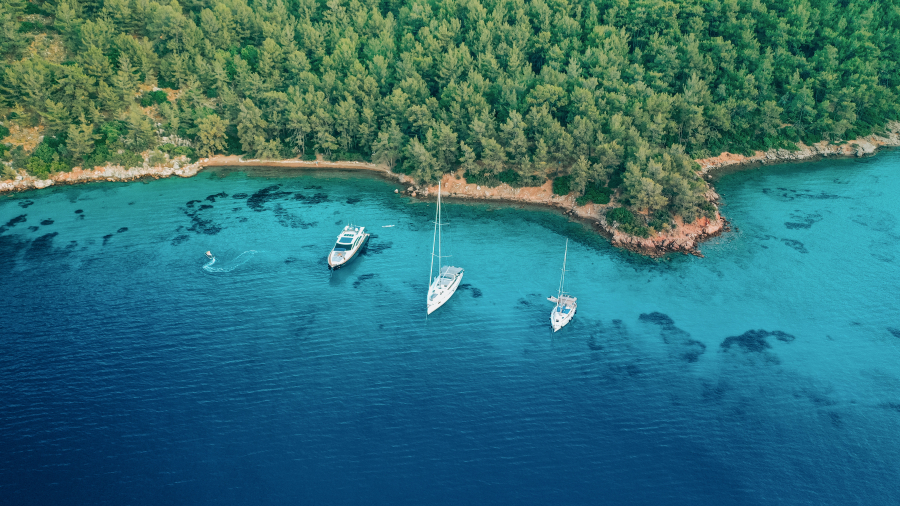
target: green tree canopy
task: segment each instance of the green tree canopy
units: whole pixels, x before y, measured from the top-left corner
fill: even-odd
[[[43,125],[49,143],[65,163],[101,163],[120,151],[141,152],[167,140],[207,154],[228,149],[268,157],[315,154],[370,159],[429,181],[454,170],[539,184],[549,177],[568,176],[576,193],[603,185],[636,208],[666,211],[688,217],[701,215],[706,187],[691,160],[721,153],[792,147],[797,142],[840,141],[874,133],[900,116],[900,12],[893,1],[807,0],[795,4],[771,0],[638,0],[507,1],[503,0],[339,2],[236,0],[145,1],[141,0],[35,0],[27,4],[50,13],[47,24],[22,25],[26,2],[16,0],[0,3],[0,118],[28,126]],[[159,127],[167,139],[156,139]]]

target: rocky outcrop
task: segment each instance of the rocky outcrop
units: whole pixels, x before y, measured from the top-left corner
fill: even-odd
[[[678,252],[701,256],[698,247],[700,243],[709,238],[718,235],[727,229],[727,223],[717,212],[716,219],[700,218],[693,223],[685,224],[677,217],[673,228],[650,237],[644,238],[624,233],[613,224],[607,223],[605,216],[608,209],[616,205],[614,201],[606,205],[589,204],[582,206],[577,205],[576,198],[572,195],[561,196],[553,194],[550,180],[540,187],[514,188],[504,184],[494,188],[483,187],[469,183],[459,174],[446,174],[441,182],[442,196],[446,197],[526,203],[544,205],[560,209],[567,215],[593,225],[598,232],[609,238],[613,245],[651,256],[659,256],[671,252]],[[405,193],[413,197],[427,198],[436,196],[438,185],[431,186],[409,186]],[[719,197],[711,188],[707,193],[707,199],[715,204]]]
[[[702,242],[720,234],[728,229],[727,223],[717,212],[716,219],[700,218],[692,224],[677,223],[675,228],[664,233],[660,233],[653,237],[643,238],[623,233],[611,226],[603,218],[601,225],[609,236],[612,244],[621,247],[652,256],[658,256],[670,252],[678,252],[703,257],[698,248]]]
[[[82,170],[79,166],[68,172],[54,173],[51,178],[43,180],[29,176],[19,176],[14,180],[0,182],[0,193],[8,191],[21,191],[35,189],[40,189],[59,184],[73,184],[96,181],[132,181],[145,178],[160,178],[173,176],[188,177],[194,176],[204,165],[200,162],[182,165],[185,160],[181,159],[166,165],[152,167],[145,163],[142,167],[126,168],[121,166],[109,165],[101,167],[96,167],[92,170]]]

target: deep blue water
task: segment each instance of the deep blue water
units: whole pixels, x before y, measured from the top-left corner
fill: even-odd
[[[550,211],[451,202],[445,206],[452,263],[466,268],[463,286],[449,303],[425,320],[425,304],[434,204],[396,195],[388,182],[350,173],[206,172],[192,179],[74,186],[0,197],[0,503],[9,504],[648,504],[897,504],[900,500],[900,310],[897,287],[900,273],[900,151],[871,158],[763,168],[726,175],[716,183],[734,230],[702,246],[705,259],[678,255],[656,262],[613,248],[580,225]],[[330,277],[324,258],[343,223],[353,220],[374,232],[367,254]],[[566,238],[570,239],[568,289],[579,298],[579,312],[571,325],[552,336],[548,319]],[[208,249],[219,259],[206,269]]]

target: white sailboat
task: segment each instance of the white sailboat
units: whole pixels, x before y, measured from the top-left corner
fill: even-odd
[[[561,278],[558,290],[558,295],[555,297],[548,297],[548,300],[556,304],[551,313],[550,320],[554,333],[569,323],[574,316],[577,308],[577,298],[569,296],[565,291],[564,286],[567,255],[567,247],[568,241],[567,239]]]
[[[439,183],[433,244],[431,264],[429,278],[431,282],[427,296],[427,315],[431,313],[443,305],[456,292],[464,273],[464,269],[447,265],[441,265],[443,257],[441,247],[441,187]],[[435,255],[437,257],[439,264],[439,275],[432,280]],[[435,244],[437,248],[437,256],[435,252]]]

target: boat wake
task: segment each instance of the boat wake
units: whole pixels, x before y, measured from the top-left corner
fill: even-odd
[[[207,255],[212,259],[202,267],[204,270],[211,273],[225,273],[233,271],[247,262],[251,258],[259,252],[255,250],[249,250],[242,253],[229,263],[223,266],[215,266],[218,259],[210,254]]]

